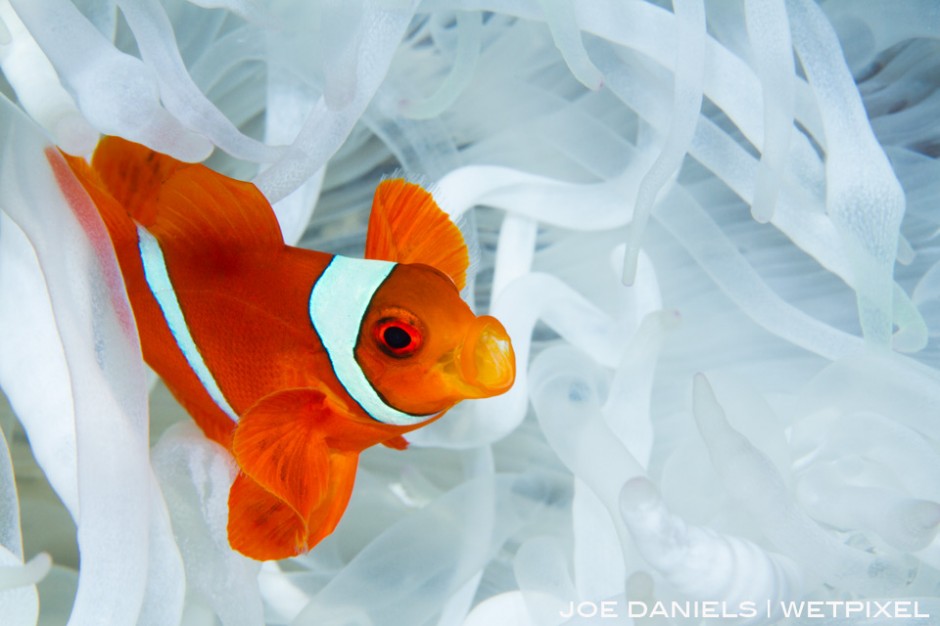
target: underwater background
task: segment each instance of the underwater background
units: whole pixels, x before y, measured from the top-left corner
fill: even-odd
[[[0,387],[0,624],[370,625],[697,624],[675,607],[722,603],[721,624],[940,624],[940,76],[940,4],[932,0],[660,0],[270,0],[0,0]],[[499,398],[464,402],[435,424],[411,434],[408,452],[372,448],[363,455],[353,499],[336,532],[306,556],[262,565],[231,551],[225,533],[233,461],[201,432],[143,364],[117,266],[100,261],[56,185],[42,150],[52,143],[71,153],[89,155],[100,133],[115,134],[254,183],[272,200],[287,242],[335,253],[361,256],[372,193],[380,179],[401,172],[432,187],[439,202],[471,236],[476,276],[468,299],[503,322],[514,342],[519,371],[514,389]],[[890,602],[928,615],[783,616],[788,602]]]

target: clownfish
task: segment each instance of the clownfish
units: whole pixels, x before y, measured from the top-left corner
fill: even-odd
[[[514,352],[505,328],[492,316],[476,316],[460,297],[468,265],[468,251],[460,231],[423,188],[400,179],[383,181],[375,192],[363,260],[286,246],[271,205],[254,185],[226,177],[202,165],[185,163],[117,137],[104,137],[89,163],[80,157],[48,155],[63,194],[74,208],[83,189],[93,202],[109,234],[135,318],[143,356],[207,436],[230,451],[239,469],[229,494],[228,540],[232,548],[256,560],[284,559],[309,550],[334,530],[347,506],[352,491],[360,452],[376,443],[403,450],[408,442],[401,436],[436,419],[462,399],[490,397],[508,391],[515,378]]]

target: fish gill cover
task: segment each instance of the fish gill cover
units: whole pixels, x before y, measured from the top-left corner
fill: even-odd
[[[739,2],[584,0],[368,0],[360,2],[288,0],[2,0],[0,139],[0,381],[10,406],[0,419],[0,624],[373,624],[377,626],[697,622],[709,616],[750,623],[940,623],[940,163],[940,10],[934,1],[754,0]],[[360,254],[371,194],[380,179],[400,169],[433,185],[438,202],[476,238],[474,305],[504,321],[520,363],[514,389],[499,398],[464,402],[439,422],[413,434],[409,452],[373,449],[365,454],[349,510],[335,533],[306,556],[260,565],[231,551],[226,540],[227,494],[235,468],[223,450],[203,436],[144,367],[116,264],[92,228],[83,230],[57,184],[44,148],[88,155],[100,133],[116,134],[255,183],[273,203],[287,241],[336,253]]]

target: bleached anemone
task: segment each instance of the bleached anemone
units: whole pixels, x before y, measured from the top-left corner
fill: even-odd
[[[0,50],[6,99],[0,103],[0,383],[13,411],[3,410],[0,444],[0,624],[146,624],[517,624],[604,623],[603,612],[667,623],[702,621],[716,605],[754,624],[781,619],[781,605],[805,610],[787,623],[884,623],[882,605],[931,615],[917,624],[940,622],[940,213],[940,101],[940,16],[933,0],[886,2],[853,0],[635,1],[364,0],[360,2],[288,0],[2,0]],[[379,178],[400,169],[433,185],[443,207],[477,234],[475,306],[502,319],[515,344],[520,374],[508,395],[461,405],[438,423],[414,434],[410,451],[372,450],[364,455],[352,502],[336,533],[306,556],[261,566],[230,551],[224,531],[233,465],[155,385],[144,367],[116,265],[102,264],[64,201],[42,153],[50,141],[75,154],[89,154],[99,133],[117,134],[183,158],[256,182],[273,203],[288,241],[333,252],[359,254],[370,196]],[[807,613],[810,600],[825,608],[827,620]]]

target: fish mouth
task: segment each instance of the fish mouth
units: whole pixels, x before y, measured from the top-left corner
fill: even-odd
[[[515,377],[515,357],[510,338],[501,323],[491,316],[479,316],[473,323],[463,343],[457,350],[456,357],[461,379],[468,386],[469,398],[482,398],[498,395],[508,390],[513,384]]]

